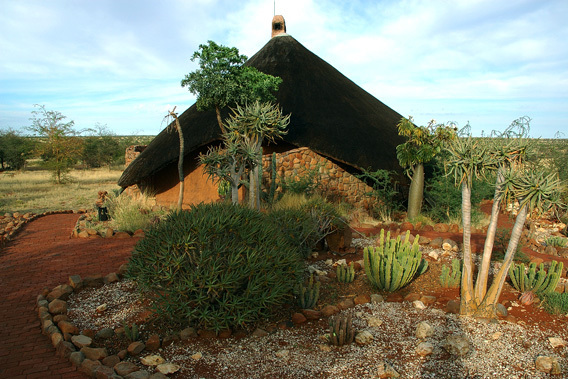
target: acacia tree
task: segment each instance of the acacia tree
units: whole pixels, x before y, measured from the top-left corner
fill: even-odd
[[[542,211],[558,203],[558,192],[561,187],[561,183],[554,174],[547,175],[540,171],[523,167],[520,163],[526,147],[521,139],[513,139],[497,150],[469,136],[465,138],[459,138],[453,141],[448,149],[449,155],[446,166],[450,174],[454,176],[457,185],[461,185],[462,191],[463,255],[460,314],[482,317],[495,317],[495,308],[521,236],[522,230],[528,214],[534,210]],[[475,288],[473,277],[473,264],[471,250],[471,190],[473,178],[483,176],[490,170],[497,170],[495,200],[480,269]],[[486,290],[489,272],[489,266],[495,235],[496,222],[500,202],[510,203],[518,200],[519,208],[502,267],[494,278],[490,289]]]
[[[182,87],[188,87],[189,91],[197,96],[196,105],[198,110],[215,109],[218,124],[222,132],[225,132],[220,110],[226,106],[233,106],[237,104],[245,104],[256,100],[265,101],[274,101],[273,91],[277,91],[282,79],[260,72],[255,68],[243,65],[247,59],[246,55],[240,55],[238,48],[219,45],[209,40],[207,45],[201,44],[198,51],[194,52],[191,61],[199,60],[199,69],[186,75],[181,82]]]
[[[33,133],[43,138],[36,148],[44,161],[47,168],[52,171],[57,184],[62,184],[64,175],[69,171],[71,166],[80,156],[82,148],[82,141],[76,136],[80,133],[74,129],[74,121],[64,122],[66,117],[59,112],[46,110],[44,105],[36,105],[40,109],[32,111],[33,117],[31,118],[32,124],[28,129]]]
[[[429,162],[442,151],[443,145],[449,141],[455,139],[455,126],[451,123],[447,125],[437,124],[433,120],[426,126],[418,126],[414,125],[412,117],[407,118],[403,118],[397,125],[399,135],[407,138],[406,142],[396,147],[397,157],[401,166],[407,169],[407,173],[411,181],[409,192],[408,203],[407,218],[412,219],[416,217],[420,214],[423,202],[424,184],[424,164]]]
[[[33,145],[29,138],[26,138],[20,135],[17,131],[10,129],[0,131],[0,168],[5,169],[6,165],[13,170],[17,170],[22,169],[25,165],[27,157],[29,158],[33,149]]]

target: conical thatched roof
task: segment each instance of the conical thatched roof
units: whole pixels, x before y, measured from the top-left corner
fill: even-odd
[[[287,135],[282,140],[298,147],[305,146],[320,154],[358,169],[399,169],[395,147],[403,142],[402,137],[398,136],[396,126],[402,116],[378,100],[307,49],[292,37],[285,33],[271,39],[260,51],[250,58],[247,64],[265,73],[281,77],[283,81],[276,97],[285,114],[292,113]],[[179,154],[177,133],[163,130],[150,144],[125,170],[118,183],[122,187],[133,185],[152,175],[177,159]],[[186,155],[220,138],[220,131],[213,111],[200,113],[194,104],[178,117],[184,133]],[[223,116],[229,115],[225,108]]]

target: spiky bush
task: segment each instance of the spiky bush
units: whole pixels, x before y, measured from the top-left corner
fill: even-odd
[[[269,315],[273,309],[291,298],[293,288],[301,274],[303,263],[299,251],[265,215],[255,210],[231,204],[218,203],[193,206],[190,210],[172,213],[167,219],[148,230],[144,238],[136,246],[129,263],[128,276],[135,280],[142,289],[151,291],[154,299],[153,307],[157,314],[174,320],[217,331],[253,322]]]
[[[540,263],[538,272],[536,263],[532,263],[526,268],[524,264],[512,265],[509,270],[509,274],[513,287],[522,293],[531,292],[540,298],[545,295],[554,291],[558,283],[562,273],[563,266],[563,262],[552,261],[547,273],[544,268],[544,264]]]

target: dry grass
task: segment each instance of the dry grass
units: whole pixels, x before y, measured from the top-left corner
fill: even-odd
[[[59,185],[54,183],[50,172],[42,170],[37,171],[7,172],[0,173],[0,215],[9,212],[26,212],[41,213],[46,211],[88,209],[93,208],[99,190],[111,191],[119,188],[116,184],[122,172],[121,170],[110,170],[104,167],[103,169],[81,170],[74,170],[70,172],[68,183]]]

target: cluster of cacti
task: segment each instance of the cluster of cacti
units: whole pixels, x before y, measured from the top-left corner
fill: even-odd
[[[349,262],[351,263],[349,265],[343,264],[339,264],[336,268],[337,280],[342,283],[352,283],[355,277],[355,272],[353,262]]]
[[[135,323],[130,326],[128,326],[125,322],[124,324],[124,329],[125,335],[129,341],[134,342],[139,340],[139,328],[136,323]]]
[[[282,197],[282,193],[277,194],[276,191],[279,186],[276,182],[277,174],[276,154],[274,151],[271,158],[270,171],[270,186],[266,190],[261,193],[262,198],[267,204],[272,205]]]
[[[561,276],[563,266],[563,262],[552,261],[548,270],[548,272],[545,271],[543,262],[540,264],[538,272],[536,263],[530,263],[527,270],[524,264],[512,265],[509,270],[509,274],[513,287],[524,294],[524,293],[531,292],[540,297],[555,290]]]
[[[453,259],[452,262],[451,267],[449,267],[444,264],[441,270],[440,281],[442,288],[455,288],[460,286],[461,278],[461,262],[457,259]]]
[[[562,248],[567,247],[568,243],[568,239],[558,236],[552,236],[548,238],[545,240],[546,246],[560,247]]]
[[[373,286],[379,290],[393,292],[407,285],[415,276],[424,273],[428,267],[428,263],[422,257],[418,244],[419,236],[415,237],[413,245],[409,242],[410,232],[407,232],[403,241],[399,235],[396,239],[390,239],[390,231],[387,234],[385,239],[384,228],[380,234],[379,246],[373,247],[366,247],[364,250],[364,266],[367,277]]]
[[[302,284],[298,285],[296,293],[298,299],[299,305],[302,309],[312,309],[316,304],[319,298],[320,285],[320,281],[314,281],[313,275],[311,275],[306,286]]]
[[[352,322],[352,315],[343,316],[345,315],[337,315],[337,316],[330,318],[329,324],[330,326],[330,332],[329,337],[330,343],[337,346],[341,346],[352,343],[354,339],[355,333]]]

